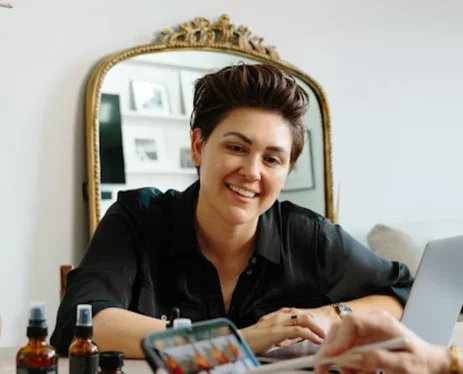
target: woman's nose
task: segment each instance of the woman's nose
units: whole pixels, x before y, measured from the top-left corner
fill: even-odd
[[[248,181],[253,181],[260,180],[261,176],[261,165],[260,161],[256,158],[248,158],[244,160],[243,159],[243,164],[240,170],[240,174],[245,177]]]

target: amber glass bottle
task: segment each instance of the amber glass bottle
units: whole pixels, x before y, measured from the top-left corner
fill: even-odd
[[[97,374],[99,370],[99,350],[97,345],[92,340],[93,334],[92,313],[92,309],[91,305],[78,305],[77,310],[77,320],[75,328],[75,336],[69,348],[69,374]]]
[[[48,334],[45,315],[45,303],[33,303],[30,308],[30,312],[29,323],[27,329],[27,336],[29,340],[26,346],[20,349],[17,354],[16,359],[17,374],[26,374],[30,373],[45,374],[56,374],[58,371],[58,357],[54,348],[48,344],[46,339]]]

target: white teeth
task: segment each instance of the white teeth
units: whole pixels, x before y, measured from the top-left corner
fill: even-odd
[[[230,189],[239,194],[245,197],[252,198],[257,194],[254,193],[241,188],[237,187],[233,185],[228,185]]]

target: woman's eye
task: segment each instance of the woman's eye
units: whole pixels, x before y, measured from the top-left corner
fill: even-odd
[[[228,149],[234,152],[242,152],[244,151],[243,147],[235,145],[230,145],[229,144]]]
[[[271,157],[267,157],[266,159],[266,163],[267,162],[272,165],[276,165],[280,164],[280,162],[277,158]]]

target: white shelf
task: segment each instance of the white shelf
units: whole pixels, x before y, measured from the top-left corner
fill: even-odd
[[[162,120],[171,121],[184,122],[188,122],[189,124],[190,118],[191,117],[184,115],[170,115],[154,114],[132,111],[127,111],[122,113],[122,117],[127,118],[136,118],[143,119]]]
[[[139,171],[129,170],[124,173],[129,174],[137,174],[137,175],[141,174],[152,175],[167,174],[188,175],[197,175],[197,172],[195,168],[189,168],[185,169],[181,168],[173,168],[169,169],[164,169],[145,171],[141,170]]]
[[[131,63],[153,65],[159,67],[179,69],[195,70],[205,74],[211,71],[211,69],[215,69],[219,66],[228,65],[232,62],[233,57],[229,57],[219,58],[220,62],[217,62],[217,52],[211,51],[185,51],[175,51],[175,54],[167,53],[146,54],[137,56],[124,61],[124,63]]]

